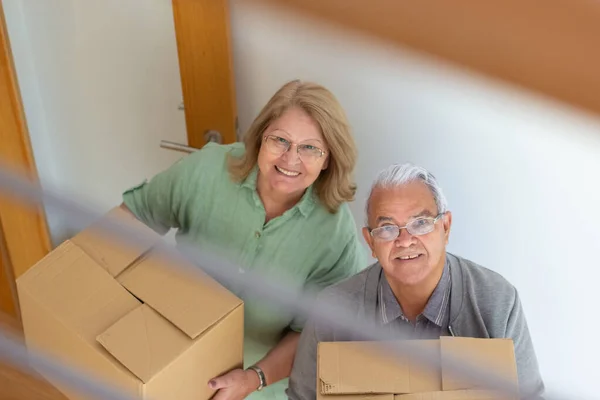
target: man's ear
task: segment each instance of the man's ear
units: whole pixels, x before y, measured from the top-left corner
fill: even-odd
[[[447,211],[442,218],[443,222],[445,239],[446,244],[448,244],[449,240],[449,236],[452,222],[452,215],[450,211]]]
[[[373,244],[373,240],[372,236],[371,236],[368,228],[367,227],[363,227],[362,229],[362,233],[364,238],[368,245],[371,250],[372,254],[373,257],[376,258],[376,256]]]

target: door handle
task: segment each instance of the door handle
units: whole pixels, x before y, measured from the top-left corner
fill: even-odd
[[[165,140],[161,140],[160,147],[163,148],[182,152],[186,153],[190,153],[200,150],[197,148],[193,147],[179,143]],[[213,130],[209,130],[205,133],[204,137],[207,143],[212,142],[222,144],[222,136],[219,131]]]
[[[161,140],[160,145],[161,148],[163,148],[182,152],[187,153],[191,153],[196,151],[199,150],[199,149],[182,144],[175,142],[165,140]]]
[[[220,132],[216,130],[207,130],[204,135],[205,140],[207,143],[210,142],[215,142],[220,144],[224,143],[223,142],[222,136]]]

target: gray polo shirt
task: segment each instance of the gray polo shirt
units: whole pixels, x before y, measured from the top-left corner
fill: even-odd
[[[521,394],[522,398],[543,399],[544,384],[540,374],[537,359],[518,292],[515,287],[499,274],[462,257],[447,253],[445,273],[450,275],[451,289],[445,288],[442,280],[431,297],[422,315],[429,321],[428,326],[437,326],[436,321],[448,321],[440,323],[452,336],[482,338],[508,338],[513,341]],[[378,324],[384,317],[389,321],[402,321],[397,312],[390,311],[393,293],[386,302],[385,286],[381,286],[382,267],[375,263],[355,276],[325,289],[319,295],[319,302],[326,304],[337,304],[355,315],[360,320],[369,320],[374,316]],[[312,400],[316,399],[317,378],[316,370],[318,342],[365,340],[359,333],[346,331],[324,321],[310,318],[301,335],[289,383],[288,396],[290,400]],[[436,301],[448,289],[450,298],[440,301],[449,305],[435,307]],[[450,314],[440,316],[439,311],[445,308]],[[438,335],[432,331],[427,331],[427,335]]]
[[[451,292],[450,265],[446,263],[443,270],[441,278],[429,299],[422,313],[418,315],[414,324],[409,321],[403,313],[402,309],[395,296],[383,271],[381,273],[379,279],[377,301],[377,313],[384,326],[388,327],[392,330],[401,328],[405,335],[408,330],[408,326],[412,328],[412,339],[437,339],[441,336],[451,336],[448,327],[449,317],[450,311],[449,306],[450,290]]]

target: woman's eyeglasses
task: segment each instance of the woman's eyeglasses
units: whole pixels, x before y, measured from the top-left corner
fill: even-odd
[[[292,146],[296,146],[296,150],[300,159],[304,162],[310,163],[315,162],[327,153],[314,145],[306,144],[295,144],[281,137],[274,135],[268,135],[264,137],[267,148],[272,154],[281,155],[287,152]]]

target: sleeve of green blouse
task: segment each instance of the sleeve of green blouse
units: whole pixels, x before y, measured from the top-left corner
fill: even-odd
[[[165,234],[172,228],[178,228],[184,209],[187,192],[190,188],[189,184],[198,165],[198,159],[199,154],[195,153],[184,157],[167,169],[154,176],[150,181],[146,181],[125,191],[123,195],[123,202],[139,220],[160,234]]]
[[[308,290],[317,292],[328,286],[335,284],[358,273],[367,266],[367,254],[365,249],[362,245],[357,234],[353,234],[346,244],[340,257],[334,265],[330,268],[322,270],[308,279],[306,286]],[[306,321],[305,315],[295,317],[290,325],[290,329],[297,332],[301,332]]]

